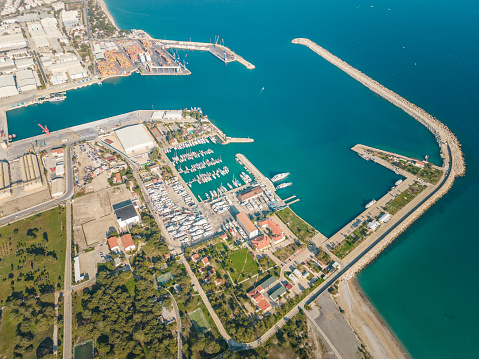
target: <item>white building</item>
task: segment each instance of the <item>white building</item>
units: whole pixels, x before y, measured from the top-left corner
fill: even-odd
[[[34,63],[33,58],[22,58],[20,59],[15,59],[15,65],[18,70],[21,70],[30,68],[34,68]]]
[[[134,125],[125,127],[114,131],[124,149],[126,154],[133,153],[131,152],[138,151],[147,150],[156,147],[152,139],[147,132],[143,125],[137,124],[139,125]]]
[[[18,91],[15,84],[14,76],[12,75],[1,75],[0,78],[0,98],[4,98],[16,95],[18,94]]]
[[[18,71],[16,74],[16,78],[18,89],[23,92],[31,90],[36,90],[38,84],[37,84],[33,71],[29,69],[25,69],[25,70]]]
[[[301,278],[302,277],[302,273],[297,269],[294,269],[293,273],[297,278]]]
[[[80,268],[80,264],[78,255],[77,254],[74,258],[74,267],[75,283],[84,279],[84,275],[81,273]]]
[[[23,34],[19,33],[19,34],[0,35],[0,51],[6,51],[10,50],[26,48],[27,47],[27,43],[24,37],[23,38]]]
[[[140,219],[130,199],[116,204],[112,206],[116,216],[117,221],[121,229],[126,229],[140,222]]]
[[[50,77],[50,81],[52,85],[57,85],[65,83],[68,81],[68,76],[63,72],[64,73],[59,73],[55,74]]]
[[[367,225],[367,228],[373,231],[375,231],[380,225],[380,223],[375,220],[370,221]]]
[[[53,179],[51,183],[52,191],[52,196],[53,198],[57,198],[62,196],[64,191],[64,184],[63,186],[64,181],[63,178],[59,177],[57,177]]]
[[[59,1],[60,2],[55,2],[51,4],[52,7],[54,11],[59,11],[65,9],[65,4],[63,2]]]
[[[74,10],[69,11],[63,10],[62,9],[61,16],[62,22],[64,27],[67,28],[71,28],[79,25],[78,11]]]
[[[386,223],[390,220],[392,216],[388,213],[384,213],[378,218],[379,222]]]

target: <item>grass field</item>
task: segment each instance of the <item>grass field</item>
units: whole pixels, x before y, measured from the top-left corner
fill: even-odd
[[[305,244],[300,244],[302,245],[297,244],[297,242],[295,242],[291,244],[282,248],[281,248],[273,253],[273,255],[279,259],[280,261],[284,261],[296,252],[306,246]]]
[[[243,279],[251,276],[258,273],[259,267],[257,263],[254,259],[250,254],[246,248],[242,248],[234,251],[230,253],[230,258],[231,262],[229,264],[233,271],[233,272],[230,271],[231,276],[235,282],[237,282]]]
[[[73,359],[93,359],[94,357],[94,344],[93,340],[90,340],[79,344],[74,346],[73,353]]]
[[[8,296],[14,292],[47,292],[63,288],[66,239],[66,233],[65,229],[66,219],[64,206],[53,209],[0,228],[0,304],[4,303]]]
[[[427,187],[422,185],[415,183],[408,188],[408,189],[403,192],[397,197],[390,202],[385,206],[385,210],[392,215],[396,213],[404,207]]]
[[[277,216],[281,219],[296,236],[299,240],[304,241],[313,238],[317,231],[311,226],[305,222],[300,218],[288,207],[277,212]]]
[[[191,313],[190,314],[190,318],[192,321],[198,333],[202,334],[211,329],[210,325],[207,320],[201,308],[198,308],[198,309]]]

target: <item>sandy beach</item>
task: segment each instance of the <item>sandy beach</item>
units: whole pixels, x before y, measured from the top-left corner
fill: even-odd
[[[97,2],[102,9],[103,11],[107,16],[113,25],[114,26],[119,30],[119,28],[116,23],[113,17],[109,11],[107,6],[104,0],[97,0]]]
[[[371,305],[358,285],[356,279],[339,282],[339,293],[335,298],[339,306],[344,310],[344,314],[349,323],[366,347],[368,351],[374,358],[403,359],[410,357],[389,328]]]

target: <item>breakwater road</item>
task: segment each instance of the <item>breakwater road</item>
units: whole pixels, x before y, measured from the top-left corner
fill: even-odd
[[[388,89],[366,75],[345,62],[317,44],[310,40],[305,38],[292,39],[292,43],[306,46],[331,63],[367,87],[372,91],[403,110],[430,130],[434,135],[440,146],[441,154],[444,161],[447,157],[446,150],[446,144],[450,147],[452,159],[451,171],[453,171],[455,176],[462,176],[465,172],[465,164],[459,142],[455,136],[448,128],[448,127],[422,109],[408,101],[394,92]]]

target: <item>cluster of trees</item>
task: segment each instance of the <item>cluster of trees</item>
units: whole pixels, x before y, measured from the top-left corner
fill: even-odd
[[[109,37],[113,36],[116,32],[116,28],[112,24],[108,18],[99,5],[92,1],[89,1],[89,11],[88,16],[89,14],[90,23],[92,27],[92,31],[98,35],[101,35],[100,38]]]
[[[85,291],[81,299],[81,309],[76,315],[77,326],[76,331],[76,340],[80,341],[91,338],[95,340],[97,352],[101,358],[171,358],[175,357],[177,349],[176,341],[169,330],[158,322],[158,317],[161,313],[162,308],[160,304],[150,299],[159,294],[151,282],[141,278],[135,282],[133,296],[124,285],[134,275],[130,272],[122,272],[111,275],[101,272],[97,278],[97,284],[90,290]]]
[[[3,310],[3,320],[6,322],[1,326],[0,337],[2,338],[0,348],[0,357],[26,358],[46,358],[53,354],[53,341],[51,337],[53,333],[53,326],[55,314],[53,294],[42,294],[38,296],[34,294],[24,296],[20,295],[18,297],[10,297],[9,300]]]
[[[314,357],[312,340],[309,340],[307,326],[307,318],[303,312],[300,312],[271,338],[267,341],[265,345],[253,350],[238,352],[234,352],[228,351],[223,355],[223,359],[229,359],[246,358],[250,359],[263,358],[269,358],[286,357],[306,359]]]

